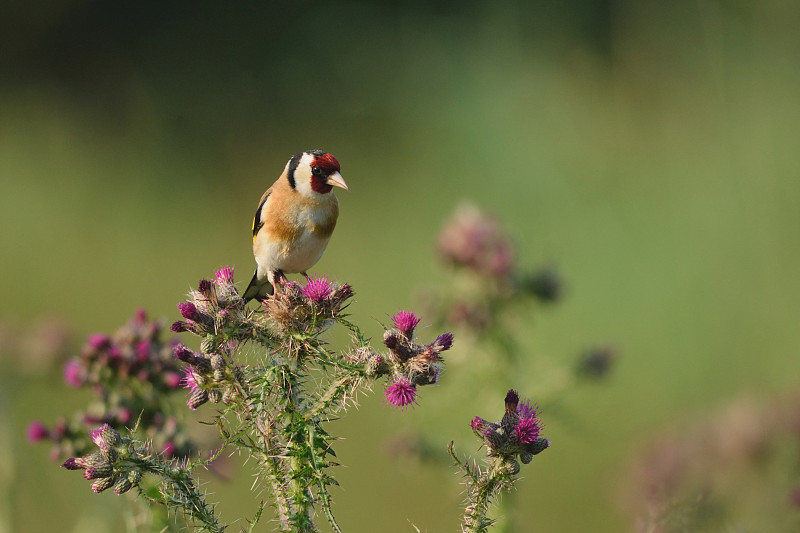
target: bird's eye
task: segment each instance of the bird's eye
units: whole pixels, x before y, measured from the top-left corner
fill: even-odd
[[[313,166],[311,167],[312,173],[313,175],[317,176],[321,176],[323,175],[323,171],[321,167],[317,166]]]

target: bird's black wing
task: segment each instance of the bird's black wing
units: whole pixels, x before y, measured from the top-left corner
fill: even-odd
[[[253,238],[254,240],[258,232],[265,223],[261,220],[261,214],[264,207],[271,193],[271,190],[268,190],[263,196],[255,214],[252,225],[252,230]]]

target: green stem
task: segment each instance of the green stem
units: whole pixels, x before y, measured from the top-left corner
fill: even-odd
[[[161,502],[167,506],[181,508],[187,514],[200,523],[202,529],[216,533],[221,533],[225,530],[226,526],[220,524],[214,512],[213,507],[208,504],[198,489],[188,469],[179,468],[162,462],[154,458],[148,458],[143,460],[130,461],[142,471],[149,472],[162,477],[161,492]]]

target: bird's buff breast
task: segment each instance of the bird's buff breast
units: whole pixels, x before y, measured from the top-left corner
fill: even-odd
[[[264,238],[257,238],[254,242],[254,254],[259,265],[259,270],[266,271],[281,270],[286,273],[296,273],[306,271],[318,261],[324,252],[336,222],[335,211],[326,213],[316,210],[317,217],[300,216],[292,217],[282,223],[267,223],[263,234]]]

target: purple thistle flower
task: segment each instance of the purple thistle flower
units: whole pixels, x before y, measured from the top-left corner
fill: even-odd
[[[234,267],[227,265],[215,271],[215,280],[218,285],[220,285],[233,282],[234,271]]]
[[[208,296],[211,291],[213,286],[211,281],[207,279],[200,279],[198,286],[198,290],[204,295]]]
[[[64,364],[63,373],[65,382],[69,385],[76,388],[80,387],[84,384],[85,378],[83,369],[80,361],[73,359]]]
[[[49,431],[43,423],[39,421],[34,421],[29,424],[27,431],[27,438],[30,443],[35,443],[45,439],[49,436]]]
[[[538,407],[534,405],[532,406],[529,400],[526,400],[519,403],[516,410],[517,413],[520,418],[526,418],[535,417],[538,409]]]
[[[416,402],[416,396],[417,392],[416,387],[403,377],[401,379],[392,383],[385,391],[385,403],[398,407],[404,408],[409,405]]]
[[[197,320],[198,312],[196,307],[193,303],[189,302],[182,302],[176,305],[182,317],[188,320]]]
[[[86,468],[86,464],[84,459],[79,457],[72,457],[63,462],[61,466],[69,470],[77,470]]]
[[[400,310],[392,318],[394,327],[404,334],[407,339],[411,339],[415,328],[417,326],[421,319],[415,316],[415,315],[412,311]]]
[[[505,398],[505,405],[506,413],[510,414],[516,411],[519,403],[519,397],[518,393],[514,390],[510,389],[507,394]]]
[[[188,330],[188,325],[186,322],[180,321],[175,321],[170,327],[170,331],[174,332],[175,333],[179,333],[184,332]]]
[[[186,346],[182,344],[178,344],[173,348],[173,352],[176,358],[182,361],[191,365],[197,364],[198,356],[190,349]]]
[[[330,296],[333,292],[333,287],[331,282],[324,276],[319,277],[313,277],[309,278],[306,285],[302,290],[303,294],[309,299],[314,302],[318,302]]]
[[[445,351],[451,348],[453,343],[454,337],[452,333],[447,332],[437,337],[433,344],[436,347],[441,351]]]
[[[520,418],[514,429],[515,435],[518,441],[523,444],[529,444],[537,440],[541,429],[539,424],[540,420],[535,417],[526,417]]]

